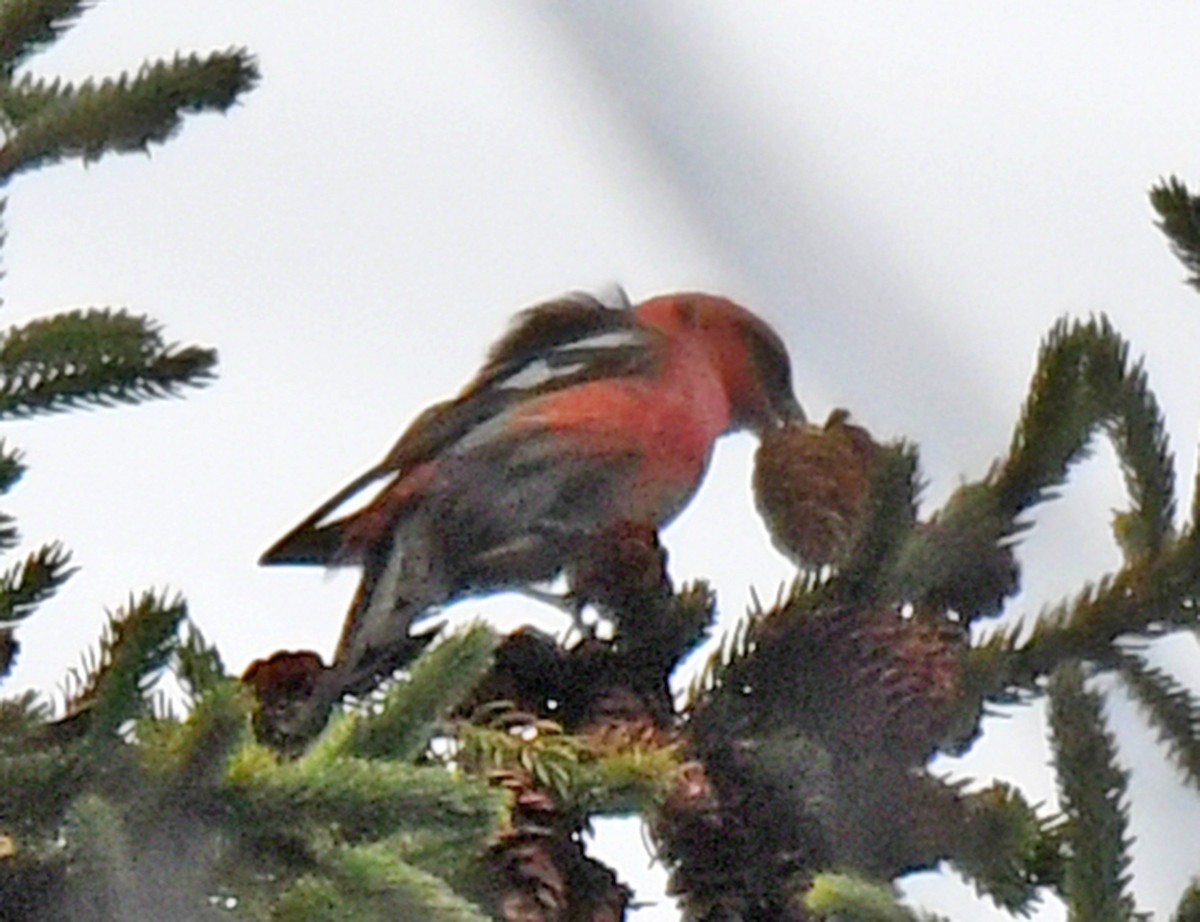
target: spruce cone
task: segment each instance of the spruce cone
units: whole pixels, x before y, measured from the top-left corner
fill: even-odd
[[[611,870],[586,855],[573,818],[564,814],[551,794],[536,787],[528,774],[517,771],[494,772],[491,781],[507,790],[512,805],[511,827],[499,835],[489,850],[488,862],[497,880],[496,915],[505,922],[620,922],[632,895]]]
[[[776,547],[800,565],[817,567],[837,561],[864,510],[879,446],[864,428],[848,423],[849,411],[833,410],[823,428],[813,425],[794,425],[766,431],[756,455],[753,483],[757,506],[766,522]]]
[[[758,660],[751,680],[765,702],[776,701],[786,710],[777,716],[793,722],[800,716],[800,728],[815,735],[834,751],[879,754],[899,765],[918,766],[935,750],[953,719],[962,681],[964,642],[959,626],[922,617],[906,617],[893,605],[863,611],[841,608],[805,612],[789,618],[784,612],[764,635],[754,655]],[[803,702],[800,715],[793,710],[797,702]]]
[[[710,787],[693,784],[691,797],[669,801],[658,835],[668,859],[680,866],[673,880],[696,907],[736,905],[739,893],[773,905],[771,918],[790,918],[779,905],[778,881],[802,882],[807,872],[836,865],[883,877],[938,862],[945,845],[944,801],[953,807],[955,795],[930,780],[923,767],[955,717],[966,651],[960,626],[922,614],[909,617],[895,604],[863,609],[847,606],[794,604],[765,618],[753,649],[712,699],[703,704],[689,726]],[[712,862],[694,857],[705,848],[715,848]]]
[[[255,691],[259,706],[254,716],[254,729],[259,740],[275,748],[287,751],[301,747],[321,730],[328,716],[329,708],[315,712],[309,705],[319,678],[326,668],[320,656],[312,651],[279,651],[268,658],[255,660],[244,672],[241,680]]]
[[[472,692],[455,710],[457,717],[468,719],[480,708],[498,701],[510,701],[516,710],[543,718],[557,717],[550,705],[551,700],[562,705],[568,677],[565,653],[552,635],[526,625],[510,633],[495,651],[493,667]]]
[[[940,625],[902,616],[895,608],[887,608],[858,614],[839,661],[849,688],[856,720],[846,721],[869,734],[871,746],[881,746],[895,762],[915,766],[927,761],[948,728],[958,696],[962,672],[964,647],[959,628],[950,624]]]

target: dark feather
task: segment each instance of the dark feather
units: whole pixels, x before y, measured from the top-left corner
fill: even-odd
[[[602,377],[616,377],[643,372],[653,357],[644,341],[626,347],[564,350],[573,343],[606,333],[626,330],[643,332],[628,307],[609,307],[593,296],[577,293],[523,310],[514,320],[507,332],[493,345],[482,368],[457,398],[432,405],[415,419],[378,467],[384,471],[402,471],[437,455],[483,423],[530,396],[569,387]],[[539,360],[560,367],[580,366],[578,373],[557,375],[534,389],[505,389],[504,382]]]
[[[546,353],[569,343],[608,332],[638,328],[633,313],[628,307],[609,307],[593,296],[583,293],[575,293],[526,309],[515,317],[507,332],[490,349],[485,363],[464,393],[465,396],[513,374],[530,362],[542,358]]]
[[[335,509],[370,484],[390,472],[380,467],[376,467],[361,475],[322,504],[302,522],[285,535],[263,554],[259,561],[260,565],[282,565],[286,564],[331,566],[337,563],[341,547],[344,522],[340,521],[322,524]]]

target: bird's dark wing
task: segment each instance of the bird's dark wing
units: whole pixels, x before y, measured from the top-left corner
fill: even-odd
[[[506,332],[489,350],[486,361],[465,392],[469,393],[511,376],[555,351],[609,334],[639,329],[623,292],[619,293],[620,304],[611,306],[586,293],[570,293],[560,298],[530,307],[517,315]]]
[[[492,346],[482,368],[457,397],[430,407],[406,430],[380,465],[383,471],[402,471],[437,455],[521,401],[601,378],[619,377],[648,371],[656,359],[655,333],[639,325],[629,307],[611,307],[587,294],[573,294],[532,307],[518,314],[507,332]]]
[[[339,562],[343,545],[342,534],[345,518],[330,520],[338,508],[372,484],[391,473],[376,467],[362,474],[327,500],[268,549],[259,559],[259,565],[283,565],[287,564],[331,566]]]
[[[268,550],[259,561],[263,564],[292,564],[327,565],[338,563],[343,549],[342,532],[348,516],[338,517],[339,508],[373,484],[403,477],[414,468],[439,456],[522,401],[601,378],[618,377],[646,372],[656,360],[656,333],[640,326],[629,307],[610,307],[590,295],[573,294],[521,311],[507,332],[491,348],[482,368],[457,397],[431,405],[412,422],[382,461],[336,493]]]

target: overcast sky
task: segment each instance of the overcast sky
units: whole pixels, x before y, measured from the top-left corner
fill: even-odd
[[[7,323],[67,307],[120,304],[162,320],[170,338],[220,347],[221,380],[184,401],[11,424],[5,438],[25,448],[31,471],[7,501],[31,543],[62,538],[83,569],[21,632],[25,653],[7,688],[52,688],[98,634],[104,611],[145,587],[175,587],[234,672],[276,648],[332,649],[355,576],[254,566],[260,551],[332,491],[377,459],[417,410],[458,388],[514,310],[559,291],[622,283],[633,296],[697,287],[733,296],[776,323],[792,352],[800,398],[814,419],[845,405],[880,438],[903,436],[920,444],[931,504],[1005,450],[1041,336],[1058,315],[1104,311],[1144,355],[1177,449],[1187,508],[1200,410],[1196,365],[1200,304],[1154,227],[1144,192],[1159,175],[1178,173],[1200,185],[1199,5],[1184,0],[983,4],[920,2],[417,3],[109,0],[30,69],[75,78],[134,67],[146,57],[246,44],[260,59],[264,81],[228,118],[200,117],[151,158],[129,157],[21,176],[10,192],[2,288]],[[745,609],[751,585],[770,597],[790,571],[771,548],[749,500],[750,439],[727,439],[697,501],[666,533],[675,578],[712,577],[727,621]],[[1173,833],[1200,827],[1200,798],[1182,789],[1126,703],[1116,701],[1114,719],[1134,777],[1135,887],[1140,907],[1165,915],[1200,860],[1200,841]],[[1027,590],[1013,614],[1029,614],[1118,562],[1107,523],[1122,494],[1110,452],[1100,450],[1024,544]],[[1022,709],[964,758],[938,764],[952,774],[1017,780],[1034,800],[1054,797],[1039,713]],[[648,906],[636,922],[677,918],[627,823],[602,837]],[[908,886],[916,901],[962,920],[1004,919],[951,876],[928,874]],[[1191,636],[1154,652],[1194,684],[1200,657]],[[500,599],[458,606],[464,618],[483,611],[509,627],[530,605]],[[1064,918],[1051,903],[1036,918]]]

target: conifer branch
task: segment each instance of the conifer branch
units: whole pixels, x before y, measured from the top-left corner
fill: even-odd
[[[1157,731],[1159,740],[1193,787],[1200,790],[1200,704],[1189,690],[1164,671],[1150,666],[1142,657],[1126,653],[1118,659],[1118,670],[1132,696],[1149,722]]]
[[[1047,883],[1047,864],[1053,864],[1057,855],[1048,856],[1047,843],[1052,839],[1047,826],[1016,788],[997,781],[988,788],[965,796],[962,801],[965,811],[961,840],[949,859],[955,868],[973,884],[977,892],[989,896],[1001,907],[1015,915],[1027,915],[1039,900],[1038,888]]]
[[[513,712],[511,708],[498,704],[492,726],[465,725],[459,728],[457,760],[481,776],[493,771],[522,773],[528,776],[536,787],[551,792],[560,803],[569,802],[577,792],[582,761],[590,754],[578,738],[564,733],[559,725],[547,720],[530,720],[529,715]]]
[[[850,874],[834,873],[821,873],[815,877],[803,900],[805,908],[823,918],[842,920],[849,922],[946,922],[940,917],[912,910],[899,902],[892,888],[884,884]]]
[[[1101,696],[1085,688],[1082,668],[1075,662],[1065,662],[1056,669],[1049,683],[1049,718],[1061,802],[1068,822],[1063,832],[1070,852],[1064,871],[1063,894],[1071,920],[1083,922],[1133,922],[1136,913],[1128,891],[1129,875],[1126,793],[1128,774],[1117,764],[1115,742],[1105,725]]]
[[[730,680],[730,674],[736,667],[754,648],[753,630],[756,619],[761,618],[762,613],[751,612],[738,620],[727,630],[689,684],[685,706],[687,712],[696,712],[702,703],[715,696]],[[797,581],[817,578],[812,574],[799,576]]]
[[[280,922],[339,922],[346,919],[428,919],[432,922],[486,922],[490,917],[468,901],[459,896],[440,878],[405,863],[389,847],[372,845],[344,847],[332,850],[322,863],[321,874],[309,874],[298,879],[285,892],[271,913],[271,918]]]
[[[23,476],[25,469],[22,453],[18,450],[8,448],[4,441],[0,438],[0,494],[7,493]],[[6,513],[0,512],[0,552],[9,550],[16,546],[19,540],[19,534],[14,517]]]
[[[226,676],[224,666],[217,649],[206,640],[194,623],[188,621],[185,631],[175,650],[174,671],[186,693],[195,701],[205,694],[223,687]]]
[[[1170,451],[1164,418],[1149,385],[1141,360],[1129,365],[1129,344],[1115,332],[1105,317],[1087,325],[1096,331],[1084,365],[1084,383],[1117,453],[1132,507],[1120,515],[1116,523],[1117,536],[1127,557],[1155,556],[1172,532],[1175,509],[1174,459]]]
[[[69,754],[58,747],[44,745],[36,749],[25,744],[21,751],[0,753],[0,790],[5,791],[5,797],[0,799],[0,821],[11,827],[36,828],[41,825],[54,826],[61,820],[62,811],[78,791],[79,774],[74,761]]]
[[[1106,317],[1083,322],[1058,321],[1043,342],[1028,399],[1013,437],[1009,458],[991,477],[1001,511],[1013,521],[1029,507],[1053,496],[1053,490],[1064,482],[1070,466],[1086,456],[1089,440],[1096,429],[1103,426],[1112,439],[1120,460],[1133,507],[1118,523],[1118,531],[1127,552],[1155,554],[1170,533],[1174,514],[1174,472],[1163,420],[1140,363],[1128,367],[1128,344],[1113,330]]]
[[[23,561],[0,575],[0,625],[25,619],[41,603],[53,595],[62,584],[75,572],[75,568],[69,567],[70,553],[56,542],[39,548]]]
[[[35,690],[28,690],[19,694],[0,699],[0,752],[23,750],[30,734],[52,717],[53,710],[50,704]]]
[[[22,477],[26,469],[23,459],[23,453],[17,449],[9,449],[4,440],[0,438],[0,494],[7,493]]]
[[[258,81],[257,67],[246,51],[235,49],[204,56],[193,55],[145,64],[134,78],[126,74],[97,83],[90,80],[80,85],[28,84],[9,95],[8,105],[21,121],[0,150],[0,184],[20,172],[74,157],[93,162],[108,153],[145,152],[151,143],[163,143],[181,128],[183,114],[210,111],[224,112]]]
[[[801,571],[791,585],[786,598],[780,598],[770,610],[764,609],[756,597],[752,608],[728,630],[689,685],[684,710],[694,716],[704,710],[707,719],[711,719],[713,710],[720,711],[727,696],[731,714],[738,710],[739,687],[750,681],[750,675],[755,666],[754,659],[763,631],[782,616],[793,622],[816,613],[829,597],[834,578],[817,571]],[[733,689],[731,695],[725,695],[726,689]]]
[[[1012,701],[1016,690],[1032,690],[1060,661],[1079,658],[1111,667],[1117,657],[1114,641],[1122,635],[1159,636],[1173,628],[1193,627],[1200,623],[1200,570],[1193,559],[1195,547],[1187,535],[1175,540],[1156,562],[1139,561],[1084,588],[1074,599],[1066,600],[1038,615],[1030,629],[1022,622],[997,631],[972,649],[969,670],[972,684],[987,700]]]
[[[34,118],[43,111],[55,105],[62,97],[64,90],[63,81],[59,78],[45,79],[26,74],[17,82],[0,83],[0,123],[6,126],[5,136],[11,136],[23,124]]]
[[[431,825],[460,833],[465,837],[483,837],[493,829],[502,809],[502,794],[478,780],[454,777],[440,767],[418,767],[398,762],[349,758],[309,760],[279,763],[274,756],[246,746],[233,756],[226,771],[226,798],[247,828],[286,830],[301,820],[338,823],[345,835],[356,838]]]
[[[176,395],[183,386],[200,387],[212,380],[216,358],[215,350],[164,343],[160,328],[147,318],[120,311],[94,310],[68,312],[11,328],[0,337],[0,418],[16,418],[86,406],[108,406]]]
[[[1078,370],[1085,350],[1085,342],[1065,317],[1052,327],[1041,345],[1029,394],[1013,437],[1008,458],[995,474],[994,481],[1001,509],[1013,520],[1024,510],[1055,495],[1052,491],[1064,482],[1070,465],[1084,455],[1094,419],[1086,395],[1079,386]]]
[[[87,706],[92,740],[103,741],[109,739],[127,721],[142,715],[146,709],[146,694],[167,662],[175,646],[178,624],[186,615],[186,605],[179,596],[168,600],[146,591],[138,600],[130,599],[125,608],[110,616],[91,664],[81,682],[81,688],[68,700],[68,710],[75,713]]]
[[[996,493],[987,483],[974,483],[961,486],[931,520],[916,527],[904,543],[887,578],[886,596],[956,611],[965,619],[999,613],[1005,599],[1015,592],[1019,584],[1019,572],[1012,549],[1015,534],[1021,530],[999,507]]]
[[[836,579],[837,589],[847,599],[853,598],[865,601],[875,598],[881,581],[906,537],[910,534],[916,521],[917,469],[917,453],[913,446],[902,443],[884,448],[876,462],[867,498],[865,514],[851,536]]]
[[[1150,202],[1161,219],[1156,224],[1168,238],[1173,252],[1189,272],[1186,283],[1200,290],[1200,197],[1191,194],[1184,182],[1172,175],[1156,185],[1150,190]]]
[[[529,777],[533,786],[551,793],[563,811],[593,814],[620,815],[657,806],[670,788],[681,763],[679,747],[649,735],[623,734],[580,736],[563,733],[558,726],[544,720],[520,725],[522,733],[503,727],[506,712],[516,721],[524,716],[499,709],[494,727],[467,725],[459,728],[457,761],[477,772],[510,772]]]
[[[95,0],[0,0],[0,74],[10,75],[20,63],[61,36]]]
[[[1182,896],[1173,916],[1171,922],[1200,922],[1200,881],[1193,880]]]
[[[286,894],[281,901],[281,918],[294,920],[365,918],[364,911],[372,917],[402,919],[427,919],[431,922],[487,922],[489,917],[473,904],[461,897],[441,878],[412,866],[399,859],[394,851],[382,844],[336,848],[323,863],[323,869],[335,885],[338,893],[348,908],[358,904],[358,911],[349,915],[327,916],[321,913],[321,903],[297,902],[293,894]]]
[[[122,815],[115,805],[94,794],[85,794],[73,804],[66,817],[65,838],[68,844],[72,875],[75,881],[73,905],[66,907],[71,915],[79,914],[98,919],[136,918],[135,907],[128,905],[126,896],[137,892],[139,885]]]
[[[389,688],[377,713],[361,718],[351,741],[351,753],[365,757],[390,758],[406,761],[414,759],[422,752],[437,729],[439,720],[465,698],[491,666],[497,641],[495,634],[483,624],[477,624],[443,640],[414,662],[407,677],[397,681]]]
[[[247,734],[249,706],[242,698],[239,685],[231,680],[226,680],[197,699],[183,726],[183,737],[172,751],[178,765],[170,777],[170,787],[177,798],[194,799],[199,793],[214,790],[222,779],[227,758]]]

